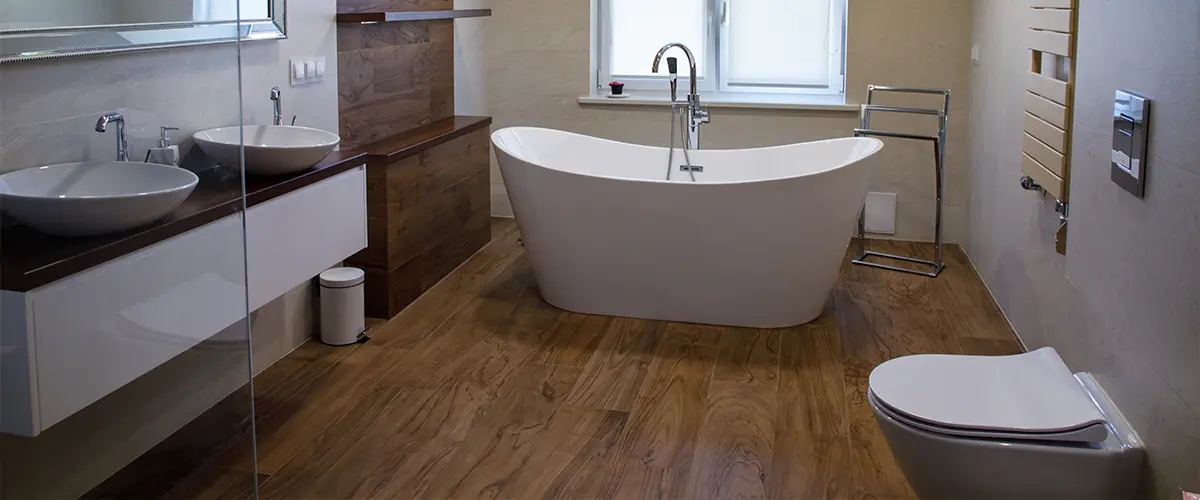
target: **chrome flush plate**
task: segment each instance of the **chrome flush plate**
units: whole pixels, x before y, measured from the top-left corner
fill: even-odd
[[[1131,92],[1118,90],[1115,97],[1113,113],[1113,140],[1111,178],[1117,184],[1130,193],[1140,198],[1144,196],[1148,145],[1148,131],[1150,115],[1151,101],[1145,97]]]

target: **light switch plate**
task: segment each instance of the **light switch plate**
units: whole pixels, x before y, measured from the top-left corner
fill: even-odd
[[[872,192],[867,195],[865,206],[865,213],[864,222],[866,231],[871,233],[895,235],[897,197],[896,193],[876,193]]]
[[[981,47],[978,45],[973,45],[971,51],[971,60],[975,66],[980,66],[981,62]]]
[[[294,58],[290,60],[290,78],[291,86],[296,86],[323,81],[325,76],[326,61],[325,57],[310,57],[306,58]]]

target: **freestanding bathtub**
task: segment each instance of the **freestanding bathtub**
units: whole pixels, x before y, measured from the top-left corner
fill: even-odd
[[[884,146],[880,140],[865,138],[848,138],[759,149],[690,151],[691,163],[703,167],[693,182],[688,172],[679,171],[685,158],[677,149],[670,181],[666,180],[668,149],[627,144],[549,129],[518,127],[495,131],[492,138],[520,231],[543,298],[555,307],[582,313],[756,328],[782,328],[810,322],[820,315],[833,286],[865,200],[872,169],[870,158]]]

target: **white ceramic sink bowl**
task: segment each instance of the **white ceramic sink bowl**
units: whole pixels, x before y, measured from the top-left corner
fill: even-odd
[[[198,183],[198,177],[190,171],[172,166],[147,163],[114,161],[61,164],[20,170],[0,175],[0,207],[12,217],[38,231],[59,236],[95,236],[135,228],[155,221],[171,213],[183,203]]]
[[[291,126],[259,125],[249,125],[240,127],[221,127],[198,132],[192,136],[199,147],[224,167],[236,169],[240,162],[240,147],[242,139],[238,133],[244,130],[246,174],[267,176],[293,173],[309,169],[318,163],[340,143],[338,135],[319,129]]]

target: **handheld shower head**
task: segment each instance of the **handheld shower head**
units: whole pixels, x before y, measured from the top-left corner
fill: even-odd
[[[689,74],[691,87],[689,97],[693,100],[697,99],[697,69],[694,55],[690,49],[681,43],[673,42],[662,47],[655,56],[652,67],[653,73],[658,73],[662,59],[666,52],[672,48],[678,47],[684,52],[689,64]],[[668,58],[668,65],[672,74],[677,74],[677,63],[676,58]]]

